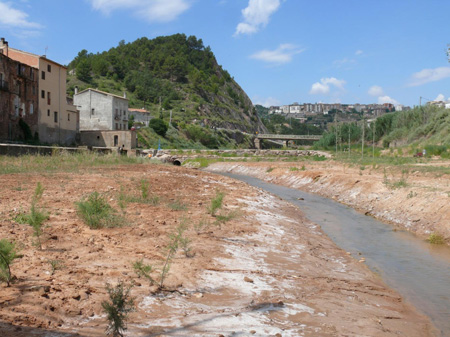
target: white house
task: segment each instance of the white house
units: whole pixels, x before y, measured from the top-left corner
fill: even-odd
[[[87,130],[128,130],[128,100],[124,94],[124,97],[90,88],[78,93],[76,89],[73,99],[74,105],[80,110],[80,131]]]

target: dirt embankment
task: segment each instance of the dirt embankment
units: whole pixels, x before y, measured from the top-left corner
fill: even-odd
[[[162,165],[137,165],[92,169],[77,173],[21,174],[1,176],[0,205],[0,237],[16,241],[23,256],[11,265],[16,278],[10,288],[0,284],[0,335],[5,337],[46,336],[103,336],[107,322],[100,303],[107,299],[106,283],[114,284],[121,280],[127,284],[136,283],[131,292],[137,305],[136,311],[130,315],[127,336],[408,336],[432,336],[434,331],[428,319],[419,314],[364,266],[340,249],[315,225],[306,220],[298,209],[268,194],[233,180],[203,172]],[[124,209],[127,225],[121,228],[92,230],[77,217],[75,203],[94,191],[101,193],[117,210],[120,193],[139,197],[143,179],[150,184],[151,195],[160,197],[159,205],[131,201]],[[189,225],[184,235],[190,239],[191,255],[187,258],[181,250],[175,255],[165,286],[172,291],[152,295],[148,282],[133,273],[132,263],[141,259],[159,270],[164,262],[169,233],[174,233],[181,221]],[[32,245],[33,239],[31,226],[17,223],[13,218],[21,211],[29,211],[32,195],[38,181],[46,188],[39,206],[51,213],[44,229],[42,251]],[[218,213],[231,218],[219,226],[206,209],[218,190],[225,192],[224,206]],[[52,271],[53,261],[59,261],[58,268]]]
[[[419,167],[410,169],[407,174],[399,167],[376,168],[370,167],[353,167],[333,161],[311,162],[287,162],[229,163],[215,163],[208,168],[209,171],[225,171],[257,177],[266,181],[319,194],[348,205],[366,214],[408,230],[424,237],[428,237],[432,233],[441,234],[450,245],[450,178],[448,174],[442,174],[438,171],[423,172]],[[448,162],[434,165],[450,166]]]

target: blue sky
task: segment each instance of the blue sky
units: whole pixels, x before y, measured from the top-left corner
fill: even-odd
[[[8,40],[11,47],[43,55],[47,49],[47,57],[65,65],[83,49],[96,53],[117,46],[120,40],[131,42],[143,36],[150,38],[178,33],[195,35],[211,47],[218,61],[240,84],[255,104],[272,105],[310,102],[339,103],[398,103],[412,106],[428,100],[450,100],[450,64],[445,53],[450,40],[450,1],[444,0],[163,0],[0,0],[0,35]]]

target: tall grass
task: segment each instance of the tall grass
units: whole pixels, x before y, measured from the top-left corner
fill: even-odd
[[[136,157],[118,156],[114,154],[109,154],[105,155],[92,152],[81,152],[75,153],[57,152],[52,156],[34,155],[26,155],[17,157],[5,156],[0,156],[0,174],[28,173],[29,172],[47,173],[56,172],[77,172],[81,169],[110,165],[131,164],[141,164],[145,162],[145,158]]]

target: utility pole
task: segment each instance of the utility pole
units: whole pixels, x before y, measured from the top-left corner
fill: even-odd
[[[337,126],[337,114],[335,111],[335,131],[336,137],[335,144],[336,148],[335,153],[336,151],[336,157],[337,155],[338,147],[337,143],[338,144]]]
[[[372,123],[373,142],[373,162],[374,160],[375,144],[375,135],[376,123],[374,120]]]
[[[365,130],[365,121],[363,116],[362,123],[362,160],[364,157],[364,146]]]
[[[351,143],[351,124],[348,124],[348,145],[349,157],[350,159],[351,147],[350,149]]]

